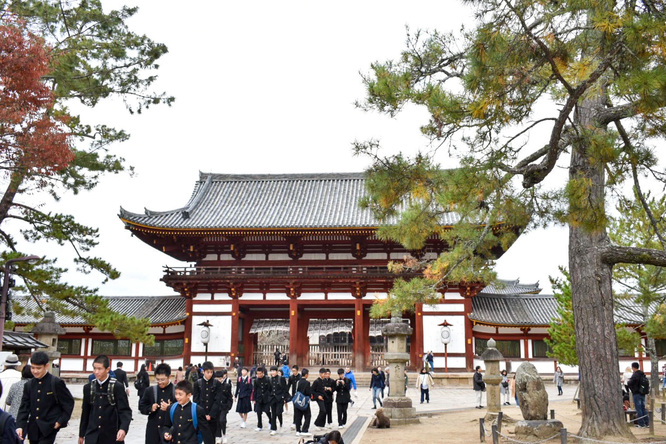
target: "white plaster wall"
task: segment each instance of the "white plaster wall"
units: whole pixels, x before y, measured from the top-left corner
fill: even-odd
[[[459,294],[461,293],[455,292],[447,292],[444,294],[444,298],[447,300],[460,300],[460,301],[464,300],[464,297]]]
[[[170,366],[172,371],[172,378],[175,374],[175,373],[178,369],[178,367],[183,367],[184,370],[183,359],[181,358],[178,358],[174,359],[168,359],[163,361]]]
[[[307,254],[303,254],[303,256],[299,259],[302,260],[325,260],[327,256],[323,253],[309,253]]]
[[[464,304],[444,304],[426,305],[424,304],[423,308],[423,312],[433,312],[440,311],[453,312],[457,312],[464,313]]]
[[[61,371],[83,371],[83,358],[62,358],[60,361],[61,367]]]
[[[193,314],[204,312],[218,312],[222,313],[231,312],[231,304],[210,304],[198,303],[193,305]]]
[[[445,369],[445,363],[448,362],[448,368],[466,368],[466,361],[464,357],[448,357],[448,360],[445,360],[445,357],[434,356],[434,365],[436,369]]]
[[[356,258],[350,253],[333,253],[329,254],[329,260],[353,260]]]
[[[263,298],[263,294],[259,293],[245,293],[241,296],[240,300],[262,300]]]
[[[211,300],[212,294],[210,293],[199,293],[192,299],[195,300]]]
[[[247,254],[243,259],[243,260],[250,261],[263,261],[265,260],[266,256],[265,254]]]
[[[298,299],[301,300],[323,300],[326,298],[325,297],[324,293],[306,293],[301,295]]]
[[[365,257],[364,259],[373,260],[384,260],[387,258],[387,254],[385,253],[368,253]]]
[[[191,340],[191,350],[194,352],[204,352],[205,348],[200,339],[201,326],[197,325],[207,320],[214,326],[210,328],[211,337],[208,346],[208,352],[230,352],[231,338],[231,316],[193,316],[192,319],[193,330]]]
[[[291,257],[290,258],[288,254],[269,254],[269,260],[273,261],[278,260],[292,260]]]
[[[356,298],[349,293],[329,293],[328,298],[330,300],[352,300]]]
[[[266,300],[289,300],[289,297],[284,293],[268,293],[266,296]]]
[[[185,330],[185,326],[183,325],[174,325],[176,326],[171,326],[167,327],[165,332],[168,333],[173,333],[182,332]]]
[[[423,314],[424,353],[430,350],[436,353],[444,353],[444,345],[441,341],[441,335],[440,337],[441,327],[437,325],[441,323],[445,320],[453,326],[450,327],[451,333],[451,340],[447,348],[448,353],[465,353],[465,335],[464,328],[465,316],[436,316]]]
[[[214,300],[223,300],[228,301],[232,300],[228,293],[216,293],[214,296]]]

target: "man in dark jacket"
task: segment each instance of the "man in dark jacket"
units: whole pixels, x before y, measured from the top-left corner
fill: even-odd
[[[26,439],[35,444],[50,444],[54,442],[59,429],[66,426],[71,416],[74,406],[74,400],[64,381],[48,373],[49,357],[45,352],[38,351],[32,354],[31,361],[31,371],[34,377],[25,384],[21,403],[16,421],[17,426],[16,433],[22,439]]]
[[[311,420],[311,410],[309,402],[305,411],[294,407],[294,418],[297,436],[306,436],[311,435],[309,432],[309,428]],[[310,397],[312,393],[310,383],[311,382],[307,381],[309,373],[308,369],[304,368],[301,372],[301,376],[296,385],[296,391],[301,393],[307,397]],[[300,424],[304,418],[304,424]]]
[[[217,427],[217,423],[220,411],[219,395],[220,389],[220,382],[214,376],[214,366],[212,362],[207,361],[203,363],[203,377],[193,384],[193,401],[204,409],[207,422],[212,433],[216,431]]]
[[[649,426],[649,420],[645,404],[645,395],[641,393],[640,387],[641,385],[641,381],[645,375],[639,368],[639,363],[634,361],[631,365],[633,373],[627,384],[633,395],[633,399],[637,418],[635,427],[643,428]]]
[[[165,430],[169,425],[169,410],[176,402],[174,385],[170,381],[171,369],[168,364],[162,363],[156,366],[155,371],[155,379],[157,384],[147,389],[144,393],[139,403],[139,409],[141,413],[148,416],[145,437],[146,444],[160,444],[164,443],[163,437]]]
[[[96,357],[93,363],[94,380],[86,384],[83,389],[82,411],[79,430],[79,444],[110,444],[123,443],[132,419],[132,413],[124,387],[109,375],[110,369],[110,362],[108,356],[101,355]]]
[[[336,385],[335,381],[331,377],[331,371],[327,367],[324,379],[325,385],[325,395],[324,400],[326,409],[327,419],[327,424],[329,428],[332,427],[332,410],[334,398],[335,385]]]
[[[475,392],[477,405],[476,408],[479,409],[483,408],[482,403],[482,395],[485,388],[485,383],[483,382],[483,378],[482,371],[480,366],[476,366],[475,371],[473,378],[473,389]]]
[[[351,397],[350,395],[351,383],[349,379],[345,378],[345,370],[341,368],[337,372],[338,376],[335,387],[338,418],[338,424],[340,429],[345,427],[347,420],[347,410]]]
[[[285,397],[288,392],[287,384],[285,378],[279,375],[276,366],[272,366],[270,369],[270,379],[271,391],[269,399],[270,409],[270,416],[271,436],[277,434],[277,417],[281,412]]]
[[[291,393],[292,399],[295,394],[297,388],[297,384],[301,377],[301,373],[300,373],[298,365],[293,365],[291,369],[291,373],[288,379],[288,388]],[[296,428],[296,417],[294,414],[294,420],[291,426],[292,430]]]
[[[116,363],[117,367],[115,371],[115,376],[116,380],[124,386],[128,397],[130,393],[129,388],[129,384],[127,374],[122,368],[124,364],[120,361]]]
[[[312,394],[319,408],[318,416],[315,420],[314,425],[321,429],[325,427],[326,423],[326,418],[327,414],[325,400],[326,392],[325,388],[326,388],[325,378],[326,372],[326,368],[321,368],[319,371],[319,376],[313,383],[311,389]]]
[[[254,391],[255,411],[257,414],[257,426],[256,431],[260,431],[263,429],[262,422],[262,417],[264,413],[269,417],[269,423],[271,418],[270,413],[271,384],[269,380],[265,375],[266,371],[265,367],[261,367],[256,370],[257,376],[254,382]]]
[[[215,377],[220,383],[219,394],[218,398],[220,407],[220,412],[218,418],[218,424],[215,433],[215,438],[222,438],[222,443],[227,444],[226,430],[227,420],[227,415],[233,404],[232,386],[231,381],[228,377],[228,371],[224,368],[223,370],[215,372]]]

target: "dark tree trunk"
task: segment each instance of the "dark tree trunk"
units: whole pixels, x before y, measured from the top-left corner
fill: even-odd
[[[572,209],[572,219],[570,223],[569,250],[569,263],[571,278],[572,298],[580,373],[582,422],[579,434],[586,437],[620,436],[631,437],[624,420],[618,365],[618,354],[613,311],[613,298],[611,285],[612,267],[602,260],[602,251],[610,244],[605,229],[600,226],[595,229],[582,225],[584,216]],[[604,194],[605,177],[602,165],[592,165],[587,152],[587,145],[584,139],[574,142],[571,158],[570,181],[585,179],[588,185],[585,203],[577,203],[597,209],[593,214],[604,214]],[[601,100],[588,99],[579,105],[575,117],[579,128],[594,128],[594,110],[603,108]]]

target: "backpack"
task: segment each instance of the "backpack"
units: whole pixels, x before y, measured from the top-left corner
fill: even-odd
[[[114,391],[117,380],[115,378],[109,377],[109,384],[107,388],[107,395],[110,405],[114,406],[116,404]],[[96,386],[99,385],[98,382],[92,381],[88,384],[90,384],[90,404],[94,404],[95,395],[96,391]]]
[[[201,433],[198,428],[198,421],[196,409],[197,409],[197,403],[192,402],[191,412],[192,416],[192,423],[194,427],[197,432],[198,443],[201,444],[203,443],[203,437]],[[177,403],[172,405],[170,409],[170,420],[173,425],[173,421],[174,413],[176,408],[179,404]]]
[[[4,436],[4,432],[6,425],[7,421],[11,418],[10,414],[4,411],[0,411],[0,436]],[[23,442],[18,437],[14,428],[14,432],[12,435],[11,444],[22,444]],[[1,442],[6,443],[4,440]]]
[[[644,373],[642,373],[639,381],[638,392],[639,394],[644,395],[648,395],[650,392],[650,385],[649,381],[647,377]]]
[[[308,408],[310,400],[310,397],[309,397],[305,395],[301,392],[297,391],[293,397],[292,400],[294,407],[302,411],[304,411]]]

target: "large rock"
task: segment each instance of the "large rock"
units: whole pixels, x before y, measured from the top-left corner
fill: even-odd
[[[533,421],[523,420],[525,421],[518,421],[515,425],[515,434],[517,439],[532,441],[539,440],[539,441],[548,439],[558,435],[563,427],[563,423],[557,420]]]
[[[540,377],[535,367],[531,363],[525,362],[519,366],[516,372],[516,390],[522,414],[525,420],[546,420],[548,411],[548,396],[543,381]]]

